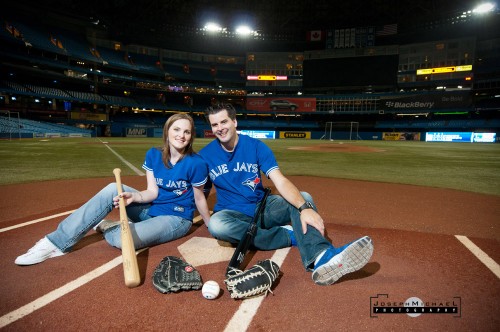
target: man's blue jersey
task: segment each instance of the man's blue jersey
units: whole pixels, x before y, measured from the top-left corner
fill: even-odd
[[[144,163],[142,168],[148,171],[152,171],[159,189],[158,197],[151,203],[151,207],[148,214],[152,216],[167,215],[175,215],[192,220],[195,208],[194,199],[193,186],[203,186],[207,181],[207,168],[206,164],[201,157],[195,154],[191,155],[187,155],[169,169],[163,164],[162,157],[162,151],[158,148],[152,148],[147,151]]]
[[[268,177],[272,170],[279,169],[277,162],[273,153],[269,147],[259,140],[245,135],[239,135],[239,140],[233,152],[228,152],[224,150],[218,140],[214,140],[202,149],[199,153],[208,164],[209,176],[211,181],[215,186],[217,193],[217,202],[214,208],[215,212],[225,209],[235,210],[253,217],[256,205],[264,195],[261,177],[261,171]],[[211,188],[211,183],[207,182],[206,188]]]

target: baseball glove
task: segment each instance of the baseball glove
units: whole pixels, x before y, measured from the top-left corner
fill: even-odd
[[[239,299],[247,298],[260,295],[264,293],[266,295],[268,291],[272,293],[271,289],[279,274],[279,266],[269,259],[261,261],[246,271],[234,270],[235,274],[228,277],[224,282],[232,298]]]
[[[199,272],[191,265],[180,258],[173,256],[166,256],[159,264],[153,273],[152,280],[154,286],[160,293],[168,293],[186,290],[198,290],[202,288],[202,281]]]

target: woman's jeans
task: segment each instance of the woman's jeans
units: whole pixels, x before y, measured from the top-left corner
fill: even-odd
[[[299,211],[279,195],[270,195],[267,200],[263,214],[263,221],[258,223],[257,231],[254,238],[253,245],[255,249],[264,250],[273,250],[286,247],[290,247],[291,243],[290,237],[287,230],[281,226],[292,224],[299,251],[301,255],[303,265],[307,270],[311,270],[311,266],[318,255],[328,248],[332,246],[328,240],[315,228],[308,224],[306,234],[303,234]],[[222,210],[215,213],[211,216],[208,228],[209,232],[217,239],[233,243],[238,243],[246,231],[253,218],[237,211],[231,210]],[[304,199],[314,204],[311,195],[305,192],[301,192]],[[255,211],[258,211],[258,204]]]
[[[83,238],[85,234],[95,226],[113,210],[113,198],[118,195],[116,183],[111,183],[104,188],[86,203],[70,215],[60,223],[55,231],[47,235],[48,239],[63,252],[69,252],[78,241]],[[152,217],[148,215],[150,204],[141,204],[133,203],[127,206],[127,213],[130,223],[130,227],[134,243],[135,249],[139,249],[160,244],[177,239],[188,233],[193,221],[176,216],[168,215]],[[104,232],[104,237],[107,242],[114,247],[121,248],[121,232],[120,227],[112,227]],[[133,188],[123,185],[123,191],[132,192],[138,192]]]

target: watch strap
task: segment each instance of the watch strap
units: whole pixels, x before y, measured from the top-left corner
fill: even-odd
[[[307,201],[304,204],[298,208],[299,213],[306,209],[313,209],[313,207],[311,203]]]

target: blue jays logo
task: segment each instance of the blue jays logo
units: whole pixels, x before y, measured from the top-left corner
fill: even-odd
[[[186,187],[183,187],[185,188],[173,190],[174,193],[178,196],[180,196],[188,191]]]
[[[255,174],[252,178],[246,179],[242,184],[249,187],[252,191],[255,191],[255,189],[257,186],[261,181],[261,180],[258,176],[258,174]]]

